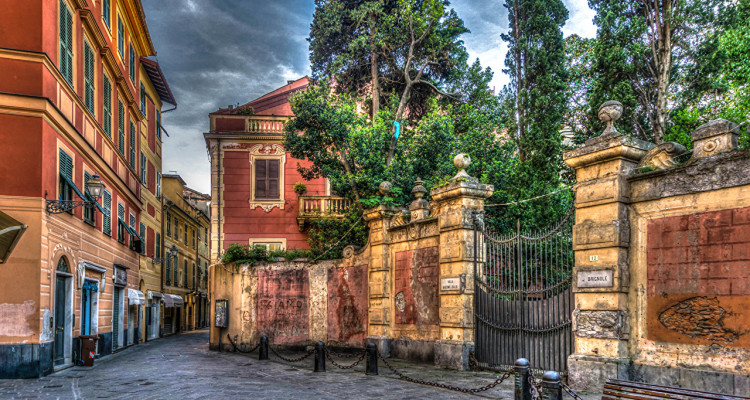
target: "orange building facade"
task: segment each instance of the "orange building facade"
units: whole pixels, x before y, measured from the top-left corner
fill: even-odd
[[[98,339],[94,354],[103,356],[143,340],[146,327],[144,316],[151,300],[146,298],[141,270],[145,260],[158,262],[164,249],[156,235],[161,232],[161,203],[159,191],[161,164],[160,114],[163,102],[176,103],[156,62],[143,58],[155,55],[140,0],[0,0],[0,127],[0,210],[28,227],[8,258],[0,266],[0,378],[38,377],[77,363],[81,358],[80,349],[81,335]],[[87,183],[97,175],[104,185],[100,199],[91,196]],[[90,202],[59,213],[61,205],[71,201]],[[157,265],[149,271],[159,286],[161,266]]]
[[[309,249],[304,227],[305,217],[327,208],[333,202],[343,204],[344,200],[331,195],[329,186],[323,177],[306,182],[297,170],[298,165],[309,166],[309,161],[296,159],[287,153],[282,144],[285,122],[293,115],[289,102],[289,96],[297,91],[306,89],[310,83],[308,76],[294,81],[242,106],[224,108],[210,114],[210,131],[204,135],[210,153],[212,170],[211,216],[211,262],[216,263],[225,249],[234,243],[246,245],[263,246],[270,250],[285,249]],[[301,194],[295,192],[294,188],[297,183],[305,184],[306,191]]]

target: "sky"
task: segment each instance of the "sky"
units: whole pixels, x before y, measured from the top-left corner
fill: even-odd
[[[314,11],[313,0],[143,0],[149,32],[157,52],[157,58],[178,104],[177,109],[163,114],[163,124],[169,135],[163,138],[163,173],[177,173],[195,190],[210,194],[210,162],[202,134],[209,129],[209,113],[229,105],[244,104],[283,85],[288,81],[310,74],[307,38]],[[509,80],[502,72],[507,45],[500,39],[500,34],[508,30],[508,18],[502,0],[453,0],[451,4],[471,32],[462,36],[472,61],[478,57],[483,66],[490,66],[495,74],[491,85],[498,90]],[[588,8],[586,0],[563,0],[569,11],[569,19],[563,30],[564,35],[578,34],[583,37],[594,37],[596,32],[593,22],[594,12]]]

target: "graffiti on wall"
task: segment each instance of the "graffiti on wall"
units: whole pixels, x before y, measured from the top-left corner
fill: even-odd
[[[302,342],[309,339],[309,283],[308,270],[258,270],[258,298],[257,302],[258,330],[261,335],[267,335],[273,344]]]
[[[329,340],[344,344],[362,344],[367,334],[367,324],[368,304],[367,300],[368,284],[367,265],[361,265],[343,268],[329,268],[328,272],[327,293],[327,335]]]
[[[437,325],[439,321],[439,289],[438,285],[439,273],[438,246],[398,252],[394,255],[396,259],[395,268],[395,296],[394,307],[395,323],[400,324]]]
[[[664,342],[699,344],[718,344],[730,347],[750,347],[750,267],[750,207],[649,220],[647,252],[648,339]]]

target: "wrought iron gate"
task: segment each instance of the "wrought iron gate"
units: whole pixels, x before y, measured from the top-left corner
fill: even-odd
[[[574,307],[571,283],[574,261],[572,247],[572,211],[554,228],[546,231],[523,233],[518,222],[516,233],[508,235],[498,235],[484,229],[483,224],[475,223],[475,282],[474,301],[475,323],[475,358],[480,365],[490,367],[512,366],[516,359],[523,357],[530,361],[532,368],[563,372],[567,370],[567,358],[573,351],[573,337],[571,327],[572,312]]]

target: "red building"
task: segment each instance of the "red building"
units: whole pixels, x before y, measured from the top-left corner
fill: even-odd
[[[210,132],[203,134],[210,152],[212,169],[212,195],[211,261],[216,263],[222,251],[233,243],[264,246],[270,249],[309,249],[304,228],[305,220],[332,210],[338,210],[346,204],[344,200],[331,195],[329,186],[324,178],[306,181],[302,178],[297,169],[298,165],[309,166],[309,161],[296,159],[287,153],[281,144],[284,132],[284,123],[293,115],[288,100],[290,95],[297,91],[306,89],[310,82],[309,77],[302,77],[242,106],[224,108],[210,114]],[[307,191],[301,196],[293,190],[296,183],[304,183]]]

